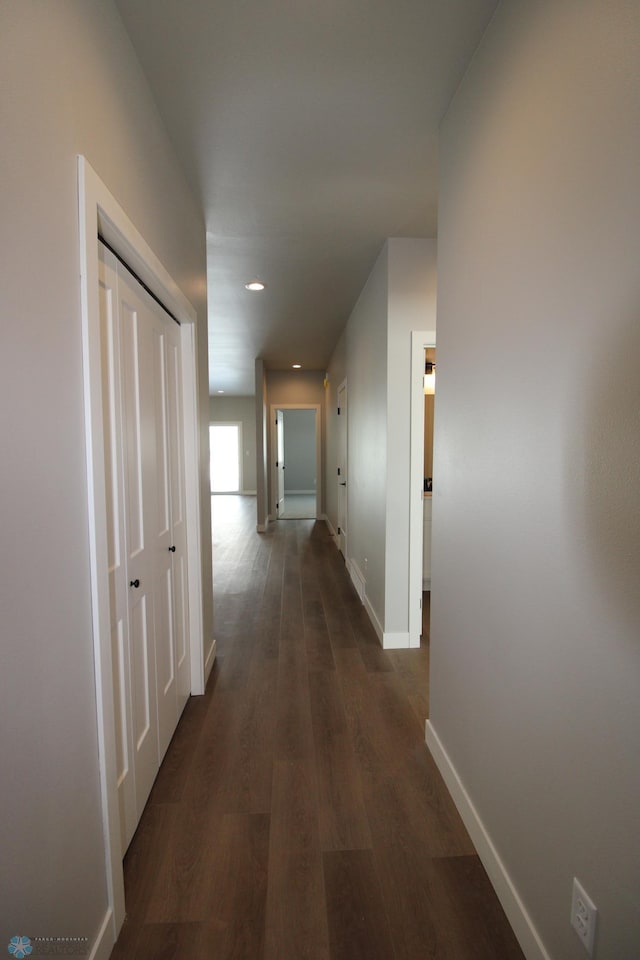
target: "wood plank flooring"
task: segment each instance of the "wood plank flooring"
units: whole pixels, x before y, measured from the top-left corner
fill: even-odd
[[[218,656],[205,696],[189,700],[125,860],[127,918],[111,960],[427,960],[522,960],[523,956],[440,776],[424,744],[424,723],[428,710],[428,640],[419,650],[383,652],[324,523],[307,519],[279,522],[262,535],[256,534],[254,498],[213,497],[214,604]]]

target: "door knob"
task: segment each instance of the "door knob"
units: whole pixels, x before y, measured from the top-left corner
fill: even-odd
[[[140,580],[136,578],[135,580],[130,581],[130,587],[138,588],[140,585]]]
[[[173,545],[168,548],[169,550],[169,552],[175,553],[176,551],[176,547],[177,546]]]
[[[345,486],[346,486],[346,481],[342,481],[341,480],[340,485]]]

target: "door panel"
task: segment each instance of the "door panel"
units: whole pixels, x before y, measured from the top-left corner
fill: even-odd
[[[118,280],[124,397],[123,429],[126,440],[124,469],[127,515],[127,570],[129,605],[131,700],[134,751],[133,760],[137,817],[142,812],[159,766],[157,713],[156,648],[154,613],[154,569],[152,543],[152,521],[157,509],[157,487],[155,481],[156,448],[152,354],[153,342],[148,308],[141,290],[128,272],[118,265]]]
[[[284,490],[285,486],[284,481],[285,459],[284,434],[284,415],[282,410],[276,410],[276,471],[277,485],[276,504],[277,516],[282,512],[284,504]]]
[[[101,248],[101,313],[106,482],[114,696],[118,789],[123,855],[133,835],[164,754],[190,691],[190,673],[187,613],[187,542],[184,499],[180,330],[109,251]]]
[[[131,706],[127,570],[125,560],[125,529],[122,420],[121,415],[121,396],[122,392],[117,295],[116,258],[103,248],[99,264],[99,279],[103,413],[107,534],[107,556],[109,585],[116,755],[116,770],[122,850],[126,849],[137,821],[136,812],[135,778],[132,770],[133,736],[130,720]]]
[[[163,757],[177,723],[177,697],[175,677],[175,644],[173,607],[171,506],[170,497],[170,465],[168,410],[166,327],[170,322],[159,311],[149,310],[149,322],[152,327],[153,355],[154,423],[156,442],[155,474],[153,479],[156,486],[156,508],[152,518],[152,526],[154,573],[154,606],[156,629],[156,665],[159,757]]]
[[[187,534],[185,509],[183,420],[182,409],[182,362],[179,329],[169,321],[165,336],[166,344],[166,376],[168,413],[167,420],[169,463],[168,479],[171,511],[171,552],[174,646],[176,677],[176,710],[179,717],[190,694],[190,665],[188,641],[187,572]]]
[[[345,559],[347,558],[348,497],[347,426],[347,386],[345,381],[338,389],[338,406],[339,414],[337,419],[338,431],[338,496],[337,500],[338,506],[338,546]]]

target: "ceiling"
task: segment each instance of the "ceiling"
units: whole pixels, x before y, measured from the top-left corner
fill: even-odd
[[[386,237],[435,237],[437,225],[437,127],[497,4],[495,0],[115,0],[191,186],[203,209],[207,233],[210,394],[253,395],[255,357],[262,356],[268,369],[289,369],[296,361],[305,369],[323,370]],[[267,285],[262,293],[249,293],[243,285],[256,277]]]

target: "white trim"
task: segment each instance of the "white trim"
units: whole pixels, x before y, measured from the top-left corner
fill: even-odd
[[[410,637],[407,631],[401,632],[383,632],[382,645],[383,649],[406,649],[410,647]]]
[[[427,720],[425,726],[425,742],[446,784],[468,832],[527,960],[552,960],[536,930],[532,920],[492,841],[490,836],[431,722]]]
[[[358,565],[355,560],[350,559],[346,561],[347,570],[360,600],[364,603],[366,594],[366,581]]]
[[[203,695],[208,675],[204,661],[204,644],[200,488],[199,466],[200,462],[200,439],[198,409],[197,359],[197,332],[196,323],[182,323],[181,330],[184,430],[185,480],[185,509],[187,525],[187,553],[191,688],[192,695]],[[211,639],[212,645],[215,652],[215,640]]]
[[[339,542],[337,533],[333,527],[328,515],[324,514],[319,519],[323,519],[327,526],[332,539],[339,549]]]
[[[422,578],[423,556],[423,498],[424,476],[424,351],[426,347],[434,347],[436,343],[436,330],[411,332],[411,398],[410,441],[410,485],[409,494],[410,516],[409,543],[409,647],[419,647],[422,627]]]
[[[340,430],[344,430],[344,445],[345,463],[334,463],[334,468],[338,466],[346,473],[346,488],[344,504],[345,514],[342,527],[340,513],[340,492],[338,495],[336,520],[340,533],[336,533],[336,540],[338,548],[346,562],[348,555],[349,499],[349,450],[348,413],[349,409],[348,390],[348,378],[345,376],[337,388],[335,398],[335,408],[341,410],[340,417],[344,416],[344,421],[337,427],[338,441],[338,446],[342,447]],[[347,399],[346,412],[338,406],[340,395],[344,391]],[[341,448],[337,453],[339,461],[342,452]],[[344,520],[346,520],[346,532],[344,528]],[[344,546],[342,551],[341,538]],[[338,479],[338,483],[343,482]]]
[[[200,457],[198,418],[195,311],[115,199],[84,158],[78,156],[78,182],[83,369],[92,616],[98,741],[107,892],[109,909],[102,941],[113,946],[124,921],[125,911],[119,811],[117,796],[115,730],[113,703],[113,673],[110,638],[110,611],[107,560],[107,537],[103,415],[102,410],[100,312],[98,272],[98,231],[181,321],[181,339],[183,358],[183,396],[185,447],[185,478],[189,580],[188,594],[192,693],[204,693],[204,659],[203,654],[199,463]]]
[[[205,687],[214,663],[216,654],[217,640],[212,638],[209,650],[206,652],[204,660],[204,685]]]
[[[368,596],[365,593],[364,602],[365,609],[373,626],[379,641],[382,646],[383,644],[384,632],[382,626],[374,609],[369,600]]]
[[[106,912],[99,930],[90,952],[88,956],[88,960],[109,960],[111,954],[115,943],[112,938],[113,913],[110,907]]]

